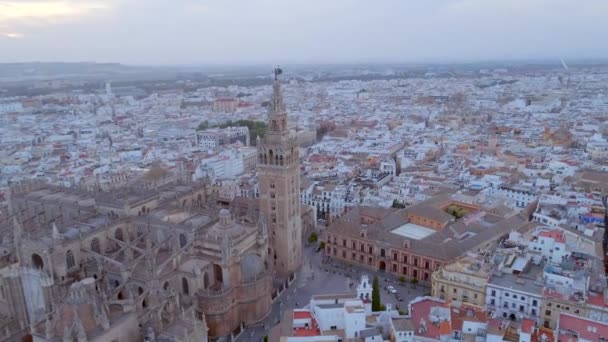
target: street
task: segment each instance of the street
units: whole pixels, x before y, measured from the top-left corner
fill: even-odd
[[[268,333],[271,327],[278,323],[282,313],[286,310],[305,307],[309,302],[312,295],[325,294],[335,294],[355,291],[361,275],[368,274],[372,282],[375,275],[379,278],[381,290],[381,303],[386,304],[390,303],[395,309],[397,304],[400,310],[405,310],[409,301],[430,291],[427,287],[419,285],[413,285],[409,283],[401,284],[395,276],[380,272],[373,274],[368,270],[335,262],[324,257],[322,252],[315,252],[316,246],[307,246],[304,250],[304,263],[298,273],[296,279],[288,289],[281,294],[273,304],[271,312],[263,322],[255,326],[247,328],[235,341],[261,341]],[[403,299],[400,303],[395,296],[386,290],[387,285],[392,285],[396,290],[398,295]]]

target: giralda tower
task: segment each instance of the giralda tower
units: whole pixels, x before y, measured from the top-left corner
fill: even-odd
[[[273,92],[268,115],[268,127],[264,138],[258,142],[258,162],[257,167],[260,192],[260,209],[266,220],[270,231],[271,247],[270,255],[273,259],[277,276],[286,277],[297,270],[302,262],[302,231],[301,227],[299,151],[295,135],[290,134],[287,124],[288,117],[283,100],[281,85],[277,76],[283,72],[278,67],[274,72]]]

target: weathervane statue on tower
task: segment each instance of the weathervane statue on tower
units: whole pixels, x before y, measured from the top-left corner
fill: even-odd
[[[282,74],[283,72],[281,68],[279,67],[281,66],[277,66],[274,70],[274,74],[275,80],[278,80],[278,76]]]

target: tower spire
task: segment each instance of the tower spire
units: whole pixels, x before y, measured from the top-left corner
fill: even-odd
[[[282,72],[281,68],[277,67],[274,71],[273,92],[269,109],[268,118],[268,124],[270,133],[283,133],[287,132],[287,114],[285,106],[283,99],[283,95],[280,81],[278,77]]]

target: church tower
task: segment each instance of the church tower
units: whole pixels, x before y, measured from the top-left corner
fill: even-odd
[[[266,221],[269,232],[271,244],[270,256],[274,262],[275,269],[279,276],[286,277],[295,272],[302,263],[302,235],[300,211],[300,185],[299,152],[295,135],[290,134],[287,126],[288,116],[283,101],[283,97],[278,76],[282,71],[278,67],[275,71],[272,99],[269,107],[267,132],[258,145],[258,172],[260,192],[260,210]]]

